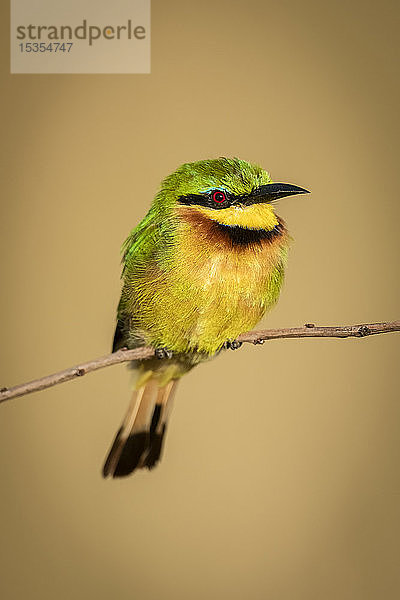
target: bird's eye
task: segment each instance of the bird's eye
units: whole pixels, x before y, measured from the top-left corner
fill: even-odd
[[[219,190],[213,192],[212,197],[213,201],[217,203],[221,203],[225,201],[226,200],[226,196],[225,193]]]

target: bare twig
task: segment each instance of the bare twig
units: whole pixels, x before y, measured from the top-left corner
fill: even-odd
[[[41,378],[13,387],[0,389],[0,403],[16,397],[39,391],[84,375],[90,372],[112,365],[139,359],[147,359],[154,356],[154,349],[147,346],[132,350],[120,350],[116,352]],[[302,327],[270,330],[250,331],[239,336],[237,341],[257,344],[263,344],[266,340],[288,338],[321,337],[331,338],[364,337],[377,334],[400,331],[400,320],[391,322],[376,323],[348,326],[326,327],[319,327],[309,323]]]

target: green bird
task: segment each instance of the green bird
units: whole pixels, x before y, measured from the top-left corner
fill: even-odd
[[[155,348],[155,358],[135,362],[136,383],[128,411],[111,447],[103,469],[103,476],[123,477],[140,468],[153,468],[159,460],[176,385],[180,378],[198,364],[216,355],[223,349],[239,347],[236,339],[240,334],[253,328],[278,298],[282,284],[290,240],[284,221],[276,214],[274,202],[285,196],[308,193],[304,188],[289,184],[272,182],[269,174],[258,166],[236,158],[219,158],[183,164],[163,181],[147,215],[130,234],[123,246],[123,287],[118,309],[113,352],[123,347],[132,349],[147,345]]]

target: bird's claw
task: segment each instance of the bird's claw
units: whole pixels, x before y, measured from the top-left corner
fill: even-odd
[[[228,340],[223,344],[223,348],[225,349],[229,349],[234,350],[238,349],[242,346],[242,342],[236,339],[232,340]]]
[[[155,348],[155,354],[156,358],[161,360],[164,359],[168,359],[172,358],[173,353],[165,347]]]

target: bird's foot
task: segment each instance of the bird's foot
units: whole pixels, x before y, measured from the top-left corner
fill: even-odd
[[[238,349],[242,346],[242,342],[236,339],[232,340],[227,340],[223,345],[223,349],[229,349],[234,350]]]
[[[155,354],[156,358],[161,360],[164,359],[168,359],[172,358],[173,353],[165,347],[155,348]]]

